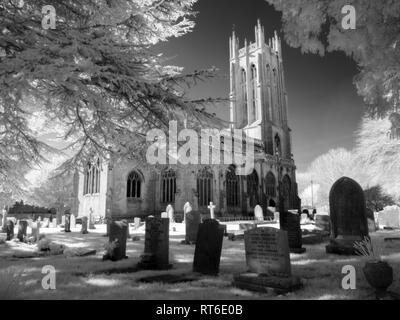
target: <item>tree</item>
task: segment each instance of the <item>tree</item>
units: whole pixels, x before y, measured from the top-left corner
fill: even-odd
[[[390,195],[385,194],[382,190],[381,186],[377,185],[369,188],[365,190],[364,191],[366,202],[366,206],[374,212],[378,212],[383,210],[385,208],[383,207],[394,205],[395,203],[393,199]]]
[[[301,48],[302,52],[311,52],[323,55],[327,52],[338,50],[353,58],[360,68],[360,73],[356,76],[355,81],[359,94],[364,97],[367,108],[368,114],[374,116],[383,116],[393,111],[397,111],[400,101],[400,2],[396,0],[355,0],[350,2],[342,0],[303,0],[297,1],[265,0],[282,12],[283,28],[286,40],[289,45],[296,48]],[[345,30],[342,26],[342,20],[347,15],[342,13],[342,8],[349,4],[353,5],[356,13],[356,29]]]
[[[139,157],[146,145],[146,132],[152,128],[167,128],[169,120],[187,118],[193,122],[212,117],[203,110],[207,100],[193,101],[187,98],[183,86],[198,78],[204,79],[213,75],[211,70],[199,71],[191,75],[183,75],[179,67],[165,66],[162,56],[152,52],[152,46],[171,37],[180,36],[192,30],[194,23],[188,19],[194,16],[192,7],[196,0],[43,0],[32,1],[9,0],[0,2],[0,98],[0,174],[8,174],[16,161],[27,167],[44,159],[42,154],[56,151],[37,138],[29,124],[30,118],[36,114],[42,114],[47,118],[46,126],[57,127],[61,136],[68,142],[66,153],[71,155],[61,168],[65,170],[83,165],[94,153],[107,159],[110,156],[121,156]],[[54,6],[56,13],[56,29],[42,29],[42,8],[46,5]]]

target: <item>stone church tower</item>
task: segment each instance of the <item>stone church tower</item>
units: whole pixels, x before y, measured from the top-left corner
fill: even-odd
[[[262,141],[266,152],[271,155],[279,154],[283,159],[291,159],[291,145],[290,130],[288,123],[287,93],[285,86],[281,46],[281,41],[276,34],[267,44],[265,41],[264,30],[259,20],[255,30],[255,42],[248,44],[246,39],[243,48],[239,48],[239,41],[234,32],[230,40],[230,119],[233,124],[234,128],[243,129],[250,137]]]
[[[300,209],[300,201],[298,197],[296,178],[296,167],[292,156],[291,143],[291,131],[288,125],[288,106],[284,78],[281,43],[276,33],[274,37],[266,43],[264,37],[264,30],[258,21],[255,31],[255,43],[245,43],[242,49],[234,32],[230,40],[229,62],[230,66],[230,111],[231,129],[241,129],[254,140],[254,170],[247,176],[237,176],[234,164],[176,164],[160,165],[158,169],[152,165],[144,165],[132,159],[112,159],[107,162],[102,159],[91,159],[79,176],[76,190],[78,216],[86,216],[92,211],[94,216],[130,219],[137,216],[160,215],[169,204],[173,206],[175,214],[183,218],[183,208],[186,202],[190,202],[194,210],[199,212],[205,217],[209,214],[208,205],[213,201],[218,219],[239,219],[254,215],[254,207],[261,204],[265,216],[273,216],[274,207],[279,210]],[[220,130],[229,128],[216,128]]]

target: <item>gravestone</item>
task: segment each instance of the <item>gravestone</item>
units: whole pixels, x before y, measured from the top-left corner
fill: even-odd
[[[65,220],[64,231],[67,232],[71,232],[70,227],[70,222],[71,214],[67,213],[66,215],[65,213]]]
[[[53,218],[52,223],[53,228],[57,228],[57,219],[55,218]]]
[[[144,253],[141,257],[141,261],[137,264],[139,269],[150,269],[157,270],[168,269],[173,266],[169,263],[169,226],[170,220],[169,218],[147,217],[145,221],[145,242]]]
[[[76,226],[76,218],[74,214],[71,214],[70,221],[70,228],[75,228]]]
[[[171,204],[167,204],[169,205],[166,208],[167,217],[168,217],[171,223],[175,222],[174,217],[174,210]]]
[[[300,224],[307,224],[309,222],[308,218],[308,214],[304,213],[302,213],[301,216],[300,220]]]
[[[254,216],[256,221],[264,221],[264,216],[262,208],[260,205],[256,205],[254,209]]]
[[[168,218],[168,214],[166,212],[162,212],[161,214],[161,218]]]
[[[89,211],[88,224],[88,229],[92,230],[95,229],[94,222],[93,218],[94,219],[93,209],[91,207]]]
[[[280,216],[279,212],[274,212],[274,222],[279,222],[280,220]]]
[[[289,248],[287,231],[266,227],[245,230],[245,245],[246,263],[248,268],[248,272],[234,276],[234,280],[233,284],[237,287],[248,290],[262,292],[268,292],[268,288],[272,288],[278,293],[286,293],[301,288],[301,282],[299,277],[292,277]]]
[[[219,222],[213,219],[207,219],[199,225],[194,256],[193,267],[193,271],[196,272],[209,275],[218,275],[224,233],[224,229],[219,223]]]
[[[25,220],[20,220],[19,223],[17,238],[18,238],[20,242],[24,242],[27,235],[27,230],[28,222]]]
[[[210,202],[210,203],[208,207],[208,208],[210,211],[210,219],[215,219],[215,215],[214,210],[216,207],[213,203],[214,202]]]
[[[187,244],[192,244],[196,243],[199,226],[201,222],[201,214],[198,212],[190,211],[185,214],[186,218],[185,219],[185,238],[184,242]]]
[[[300,224],[300,215],[295,211],[289,211],[285,212],[286,220],[284,224],[280,226],[280,229],[287,231],[290,250],[290,252],[299,254],[303,253],[307,250],[302,247],[302,234]]]
[[[134,220],[134,228],[137,229],[140,227],[141,219],[140,217],[135,217]]]
[[[5,207],[2,210],[1,226],[1,231],[5,232],[6,228],[7,215],[7,211]]]
[[[355,181],[347,177],[342,177],[334,183],[330,191],[329,198],[330,211],[331,227],[332,231],[330,243],[326,248],[327,253],[354,255],[356,251],[354,247],[355,242],[363,240],[368,236],[368,225],[366,213],[366,205],[364,193],[360,185]]]
[[[82,221],[81,232],[83,234],[87,234],[88,232],[88,218],[87,216],[83,216],[81,220]]]
[[[184,205],[183,210],[184,217],[183,218],[185,223],[186,216],[186,213],[191,212],[193,210],[191,204],[188,202],[187,201]]]
[[[63,215],[61,219],[61,225],[64,226],[65,226],[65,215]]]
[[[37,222],[33,222],[30,224],[31,230],[31,237],[33,242],[35,242],[39,241],[40,231],[40,222],[36,221]]]
[[[331,226],[330,220],[330,216],[326,213],[327,214],[316,214],[315,217],[315,226],[323,231],[325,231],[330,232]]]
[[[7,236],[6,240],[9,241],[13,239],[14,237],[14,222],[11,220],[7,220],[6,225],[6,230]]]
[[[399,207],[395,205],[393,206],[388,206],[384,208],[384,210],[379,212],[378,219],[378,223],[380,228],[382,229],[386,227],[387,228],[391,228],[395,229],[400,228],[400,207]]]
[[[126,219],[121,221],[113,221],[110,223],[109,238],[109,246],[107,252],[103,257],[103,261],[109,259],[109,260],[116,261],[127,258],[126,253],[126,244],[129,227]]]

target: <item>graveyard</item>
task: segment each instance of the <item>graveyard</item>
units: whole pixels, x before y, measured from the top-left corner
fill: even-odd
[[[227,236],[223,236],[219,266],[216,273],[212,272],[214,267],[207,264],[206,272],[193,272],[195,245],[185,244],[185,223],[169,223],[169,240],[166,245],[170,266],[161,270],[149,270],[136,268],[145,249],[145,237],[146,225],[142,222],[139,227],[130,223],[129,234],[126,240],[126,258],[117,261],[103,260],[105,248],[109,241],[106,224],[96,224],[94,229],[89,229],[87,234],[82,234],[81,226],[77,225],[68,232],[59,227],[41,228],[40,233],[55,244],[64,246],[64,254],[32,255],[37,250],[37,246],[14,241],[8,241],[0,246],[0,265],[1,299],[190,299],[252,299],[311,299],[315,300],[334,299],[374,299],[373,290],[366,281],[362,271],[365,259],[359,256],[340,256],[326,253],[327,239],[320,243],[302,245],[307,250],[300,254],[290,253],[290,266],[292,275],[298,277],[302,284],[301,288],[287,293],[278,294],[272,290],[261,292],[243,289],[233,284],[235,276],[247,271],[245,241],[240,237],[232,241]],[[400,232],[395,230],[380,230],[370,234],[374,246],[382,249],[382,255],[393,268],[395,280],[389,289],[394,292],[399,292],[400,254],[398,250],[399,241],[385,241],[385,239],[399,238]],[[43,276],[42,269],[45,265],[55,266],[56,274],[56,290],[44,290],[41,284]],[[344,290],[342,286],[343,273],[342,268],[346,265],[353,265],[356,271],[356,290]],[[269,222],[257,228],[262,229],[272,228],[278,231],[279,223]],[[240,226],[240,222],[226,223],[228,234]],[[316,228],[314,224],[303,224],[301,230],[310,232]]]

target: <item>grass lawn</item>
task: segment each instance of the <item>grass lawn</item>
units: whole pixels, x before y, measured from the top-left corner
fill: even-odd
[[[314,245],[305,245],[307,250],[303,255],[291,254],[292,273],[302,279],[304,286],[301,290],[284,295],[277,296],[273,293],[260,294],[235,288],[231,284],[234,273],[246,272],[244,245],[243,240],[231,241],[224,237],[219,277],[203,276],[194,281],[175,284],[151,283],[141,283],[137,280],[147,275],[172,274],[191,275],[194,246],[179,244],[184,239],[183,224],[174,224],[176,231],[170,231],[170,261],[173,265],[173,269],[166,271],[145,271],[116,273],[115,269],[125,269],[136,265],[144,248],[144,227],[135,230],[131,229],[131,235],[140,237],[139,241],[127,240],[127,254],[129,258],[118,262],[102,261],[106,241],[104,225],[96,225],[96,230],[89,230],[89,234],[83,235],[79,233],[80,228],[72,229],[72,233],[65,233],[56,228],[41,229],[47,238],[71,248],[78,247],[98,250],[96,255],[84,257],[68,257],[64,255],[29,258],[14,258],[13,254],[19,251],[33,251],[36,246],[10,242],[0,245],[0,299],[163,299],[292,299],[373,299],[372,292],[361,271],[365,261],[360,256],[340,256],[325,253],[325,243]],[[400,294],[400,242],[384,242],[385,237],[400,237],[400,231],[379,231],[370,235],[374,244],[382,248],[384,257],[394,269],[394,281],[389,290]],[[341,284],[344,274],[341,273],[343,265],[353,265],[356,269],[357,275],[356,290],[343,290]],[[56,270],[56,290],[43,290],[41,283],[44,276],[41,272],[44,265],[53,265]],[[109,269],[114,269],[113,273],[106,273]]]

